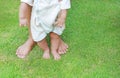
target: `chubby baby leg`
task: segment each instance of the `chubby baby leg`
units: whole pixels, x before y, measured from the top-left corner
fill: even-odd
[[[37,42],[38,46],[44,51],[43,58],[45,59],[49,59],[50,57],[50,52],[46,39],[42,39],[44,40]]]
[[[57,51],[58,51],[59,41],[60,43],[59,39],[59,35],[56,34],[52,32],[50,33],[51,43],[51,51],[53,56],[55,60],[59,60],[61,57]]]

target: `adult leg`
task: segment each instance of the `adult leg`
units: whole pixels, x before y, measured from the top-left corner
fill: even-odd
[[[61,54],[65,54],[68,50],[68,46],[59,36],[59,40],[58,53]]]
[[[16,55],[20,58],[25,58],[32,49],[34,47],[35,43],[32,38],[30,27],[30,24],[31,12],[32,7],[29,6],[26,12],[27,17],[28,21],[28,26],[29,36],[26,42],[20,46],[18,48],[16,52]]]
[[[63,26],[64,25],[67,14],[67,10],[66,9],[62,9],[58,15],[58,16],[55,23],[54,22],[55,26]],[[65,54],[68,49],[68,45],[59,37],[58,36],[59,41],[58,52],[60,54]],[[58,0],[60,1],[62,0]],[[56,32],[57,32],[57,31],[56,30]]]

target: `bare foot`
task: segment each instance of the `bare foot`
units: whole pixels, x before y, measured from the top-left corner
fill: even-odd
[[[26,42],[17,49],[16,54],[19,58],[25,58],[32,49],[35,43],[33,40],[29,39],[26,41]]]
[[[54,58],[54,60],[58,60],[62,58],[61,57],[57,52],[52,52],[52,54]]]
[[[58,53],[61,54],[65,54],[68,50],[68,45],[65,43],[64,42],[61,38],[59,39],[60,41],[58,49]]]
[[[43,58],[46,59],[50,59],[50,55],[49,50],[45,51],[44,50]]]
[[[51,42],[50,40],[51,44],[51,52],[54,58],[54,60],[59,60],[61,57],[59,53],[58,54],[58,49],[60,41],[60,39],[59,35],[56,34],[52,32],[50,34]]]

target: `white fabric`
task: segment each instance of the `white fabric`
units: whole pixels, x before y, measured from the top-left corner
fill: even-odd
[[[67,9],[71,8],[70,0],[62,0],[60,6],[61,4],[61,9]]]
[[[65,25],[61,27],[55,26],[53,26],[53,24],[55,21],[57,17],[57,16],[59,13],[61,9],[69,9],[70,7],[70,0],[64,0],[60,2],[57,0],[34,0],[34,3],[33,0],[24,0],[24,2],[28,2],[27,1],[30,2],[28,3],[33,2],[33,5],[31,19],[31,24],[30,28],[31,26],[31,31],[33,39],[33,40],[37,42],[40,41],[46,37],[47,33],[53,32],[59,35],[61,35],[64,29],[65,29]]]
[[[35,0],[22,0],[20,1],[28,4],[31,6],[33,5],[33,1]]]
[[[71,8],[70,0],[62,0],[61,3],[61,9],[67,9]],[[35,0],[21,0],[21,2],[24,2],[32,6],[34,1]]]

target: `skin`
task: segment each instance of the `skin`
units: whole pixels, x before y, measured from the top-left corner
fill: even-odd
[[[36,45],[36,42],[33,41],[30,29],[30,23],[31,11],[32,7],[25,3],[21,3],[19,11],[19,22],[21,27],[24,26],[28,26],[29,34],[28,40],[22,45],[17,49],[16,54],[19,58],[25,58],[32,49],[34,46],[35,45]],[[52,43],[50,44],[54,46],[53,42],[54,44],[54,40],[55,42],[57,39],[58,43],[57,48],[55,47],[55,51],[53,47],[53,50],[52,47],[51,47],[53,56],[54,56],[55,61],[56,60],[60,59],[60,54],[62,54],[66,53],[68,46],[60,37],[61,36],[56,36],[56,34],[52,33],[50,33],[51,42]],[[67,13],[67,10],[61,10],[61,11],[56,22],[55,21],[55,25],[60,26],[62,26],[65,22],[66,17]],[[50,50],[47,46],[47,49],[42,48],[44,51],[43,58],[48,59],[50,58],[49,51],[50,53]],[[41,45],[44,45],[40,43],[42,42],[40,42],[37,43],[41,48]],[[56,54],[55,52],[56,50]]]
[[[16,55],[20,58],[25,58],[27,54],[28,56],[29,53],[32,49],[36,43],[33,41],[30,29],[30,21],[31,13],[31,9],[32,7],[25,3],[21,3],[20,5],[19,12],[19,23],[20,27],[24,26],[28,26],[29,36],[25,43],[18,47],[18,49],[16,51]]]

